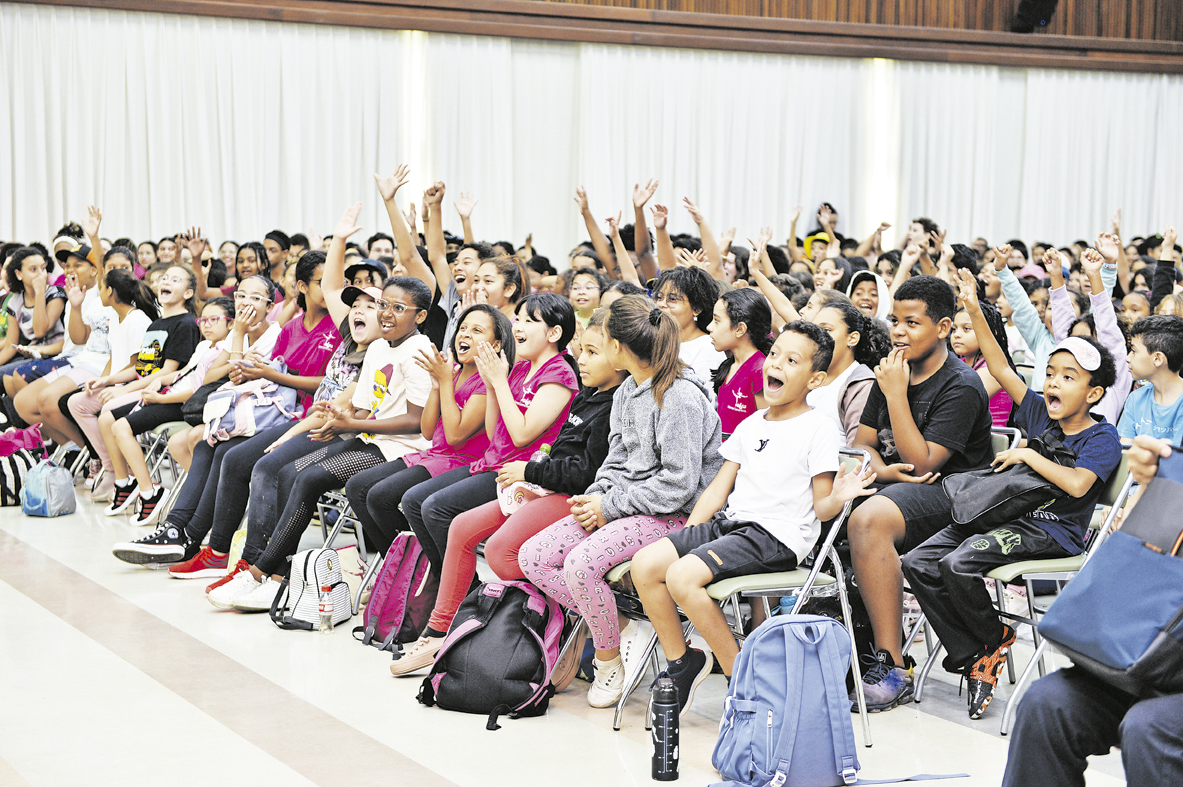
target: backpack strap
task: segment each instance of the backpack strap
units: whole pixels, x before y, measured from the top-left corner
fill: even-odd
[[[767,787],[783,787],[788,777],[792,753],[800,719],[804,677],[804,657],[799,648],[792,648],[785,642],[785,671],[795,696],[785,696],[786,709],[797,709],[797,712],[785,712],[780,735],[776,744],[775,751],[780,758]],[[786,638],[791,634],[806,643],[815,644],[792,624],[781,627],[782,636]]]
[[[827,713],[834,745],[836,771],[847,785],[855,783],[859,766],[855,753],[856,747],[849,711],[840,715],[837,709],[847,702],[845,670],[839,665],[843,660],[833,632],[832,624],[825,624],[831,627],[829,632],[819,626],[821,633],[818,645],[823,679],[827,700]]]

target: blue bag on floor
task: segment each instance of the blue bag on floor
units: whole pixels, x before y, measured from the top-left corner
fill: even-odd
[[[69,471],[48,460],[42,460],[27,472],[20,494],[23,513],[30,516],[53,517],[74,513],[77,505],[72,475]]]

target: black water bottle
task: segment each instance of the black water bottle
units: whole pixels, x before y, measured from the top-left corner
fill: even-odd
[[[677,780],[679,776],[679,701],[678,692],[671,678],[660,677],[651,701],[653,747],[652,768],[652,780],[669,781]]]

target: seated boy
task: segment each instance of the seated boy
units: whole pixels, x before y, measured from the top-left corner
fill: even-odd
[[[1156,315],[1137,319],[1131,330],[1131,350],[1127,357],[1132,376],[1150,383],[1130,393],[1117,426],[1122,443],[1130,444],[1135,436],[1144,435],[1156,438],[1166,438],[1177,446],[1183,438],[1183,378],[1179,375],[1183,366],[1183,318],[1172,315]]]
[[[720,451],[726,461],[695,506],[684,528],[639,551],[632,560],[631,575],[668,660],[667,671],[677,687],[682,710],[689,706],[696,688],[711,671],[711,656],[686,644],[676,606],[680,606],[709,645],[728,677],[739,650],[722,611],[704,589],[715,581],[743,575],[794,570],[819,538],[821,520],[834,519],[848,500],[865,493],[874,476],[869,471],[864,477],[844,476],[839,468],[839,441],[829,417],[805,404],[808,392],[824,384],[834,345],[828,333],[812,323],[797,321],[787,324],[767,356],[763,368],[766,408],[743,421]]]
[[[903,660],[903,581],[898,557],[931,537],[950,522],[950,505],[938,477],[988,466],[993,454],[990,436],[991,422],[986,391],[977,372],[948,350],[946,342],[957,306],[954,292],[946,282],[931,276],[917,276],[902,284],[895,293],[890,319],[893,350],[875,370],[876,379],[864,409],[853,447],[869,451],[880,491],[862,501],[851,515],[848,528],[853,569],[873,630],[877,661],[864,671],[864,692],[869,710],[883,711],[912,700],[912,677]]]
[[[1048,358],[1043,396],[1027,388],[1022,379],[1008,364],[1004,353],[990,333],[979,306],[973,281],[966,278],[960,293],[991,372],[1018,404],[1014,422],[1033,437],[1049,431],[1076,454],[1075,467],[1065,467],[1027,447],[1000,451],[993,463],[998,470],[1023,463],[1062,490],[1041,506],[1002,527],[951,524],[903,557],[903,571],[929,622],[948,652],[941,666],[950,672],[966,674],[970,719],[980,718],[991,702],[999,674],[1015,639],[1015,630],[1001,622],[981,578],[998,566],[1027,560],[1058,558],[1080,553],[1096,502],[1121,458],[1121,446],[1115,427],[1090,412],[1114,380],[1114,358],[1104,346],[1087,337],[1069,337],[1054,347]]]

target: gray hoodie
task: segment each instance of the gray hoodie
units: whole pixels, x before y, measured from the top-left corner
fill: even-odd
[[[663,407],[659,409],[651,391],[651,380],[638,385],[631,375],[615,392],[610,419],[609,452],[587,493],[601,495],[601,511],[606,521],[637,515],[663,516],[687,514],[724,463],[720,454],[721,424],[716,410],[710,403],[707,388],[692,374],[677,379],[663,397]]]

